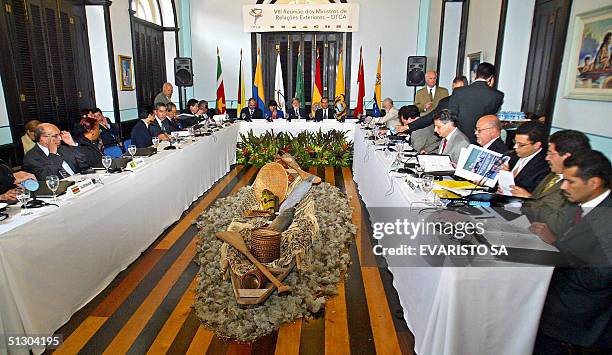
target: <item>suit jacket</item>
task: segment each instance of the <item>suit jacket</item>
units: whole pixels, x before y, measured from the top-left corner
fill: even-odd
[[[434,125],[427,126],[429,127],[410,132],[410,143],[413,148],[418,152],[424,151],[429,154],[430,153],[436,153],[439,147],[441,139],[434,131]]]
[[[117,126],[107,120],[109,127],[105,127],[101,124],[99,124],[100,130],[100,139],[102,142],[104,147],[114,146],[118,145],[119,141],[119,130]]]
[[[398,110],[394,107],[393,107],[387,112],[386,112],[384,116],[377,119],[376,122],[379,123],[383,124],[387,127],[386,128],[390,129],[399,125],[400,125],[399,114]]]
[[[612,237],[612,195],[609,196],[593,209],[576,224],[569,227],[564,235],[558,238],[554,245],[569,258],[571,264],[581,268],[556,268],[552,277],[541,319],[541,328],[544,333],[559,340],[586,347],[595,347],[612,348]],[[575,214],[576,206],[569,205],[565,209],[568,218]],[[599,267],[580,267],[585,265],[597,266]]]
[[[561,189],[561,179],[549,187],[550,183],[558,179],[557,173],[549,173],[536,187],[532,193],[533,199],[525,200],[522,205],[521,210],[528,218],[532,222],[542,222],[548,225],[555,235],[560,235],[561,232],[564,232],[564,207],[570,203],[567,200],[564,196]]]
[[[438,104],[440,100],[444,98],[449,96],[449,92],[446,88],[438,86],[436,87],[435,94],[432,101],[430,100],[429,93],[429,88],[426,86],[417,91],[415,98],[414,104],[419,108],[420,112],[425,112],[424,105],[430,101],[433,103],[431,107],[428,112],[434,111]]]
[[[436,108],[427,114],[420,117],[420,118],[409,125],[410,131],[414,131],[425,128],[433,124],[433,118],[436,113],[441,110],[448,108],[448,103],[451,96],[447,96],[440,100]]]
[[[12,170],[5,162],[0,159],[0,194],[3,194],[12,189],[15,188],[14,181],[15,183],[15,178],[13,174]]]
[[[44,181],[48,175],[56,175],[61,178],[60,170],[64,168],[62,166],[64,161],[68,164],[75,174],[77,174],[84,170],[88,170],[89,166],[85,157],[80,151],[72,147],[62,144],[58,149],[57,154],[52,154],[46,155],[41,148],[37,145],[33,148],[24,156],[23,163],[24,170],[32,173],[36,176],[38,180]]]
[[[283,111],[279,110],[277,110],[277,119],[281,118],[285,118],[284,113]],[[265,111],[265,116],[271,119],[272,115],[272,112],[268,110]]]
[[[307,119],[308,117],[307,113],[306,113],[305,109],[301,108],[301,107],[298,109],[299,117],[298,116],[296,113],[294,108],[292,107],[288,107],[290,108],[287,108],[288,119]]]
[[[502,141],[501,137],[497,137],[489,147],[488,149],[504,155],[508,152],[508,148],[504,142]]]
[[[240,118],[249,121],[253,119],[262,119],[264,118],[262,110],[258,108],[255,108],[252,115],[250,114],[250,110],[247,106],[241,110],[239,119]]]
[[[185,128],[187,128],[196,125],[198,122],[198,117],[193,114],[188,110],[185,111],[187,112],[182,113],[178,116],[180,123],[180,127]]]
[[[101,160],[104,154],[99,150],[97,142],[93,142],[84,137],[78,140],[79,145],[75,148],[82,154],[87,162],[89,167],[102,167]]]
[[[448,155],[450,156],[452,162],[457,163],[461,152],[461,148],[466,148],[470,143],[468,139],[458,128],[452,135],[446,144],[445,150],[442,152],[443,145],[444,140],[440,141],[439,150],[438,149],[439,154]]]
[[[477,81],[456,91],[451,97],[447,108],[458,115],[459,127],[463,133],[467,136],[472,144],[477,144],[474,132],[477,120],[484,115],[493,114],[497,113],[503,102],[504,94],[500,91],[490,87],[483,81]]]
[[[132,129],[131,134],[131,138],[132,144],[139,148],[143,148],[148,147],[152,145],[152,138],[153,136],[150,131],[145,124],[143,120],[139,120],[136,124]]]
[[[518,175],[514,177],[515,185],[523,188],[532,193],[536,187],[550,172],[550,168],[545,159],[546,153],[546,148],[542,148],[542,150],[527,163],[521,170]],[[510,171],[514,168],[519,159],[517,155],[513,152],[509,163]]]
[[[315,121],[317,121],[318,122],[323,120],[324,118],[323,114],[323,110],[324,109],[320,108],[315,111]],[[334,107],[330,106],[328,106],[327,118],[330,119],[334,119],[335,109]]]

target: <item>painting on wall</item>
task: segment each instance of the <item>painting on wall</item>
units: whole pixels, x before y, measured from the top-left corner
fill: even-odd
[[[132,58],[128,56],[119,55],[120,83],[120,91],[130,91],[134,90],[133,77],[132,62]]]
[[[610,55],[612,43],[612,5],[577,15],[574,21],[574,34],[572,40],[566,92],[566,97],[576,99],[612,101],[612,61]]]
[[[483,60],[483,54],[481,50],[480,52],[478,52],[472,53],[467,55],[466,62],[467,67],[466,71],[468,74],[468,83],[470,84],[475,81],[477,67]]]

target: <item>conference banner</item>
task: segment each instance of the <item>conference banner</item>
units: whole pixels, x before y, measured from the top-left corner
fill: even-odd
[[[257,4],[243,6],[243,20],[245,32],[303,31],[342,32],[357,32],[359,28],[359,4],[351,3],[339,3],[337,4]]]

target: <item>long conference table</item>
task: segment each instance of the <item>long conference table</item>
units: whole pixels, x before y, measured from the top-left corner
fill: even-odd
[[[184,144],[178,150],[164,151],[146,159],[145,165],[136,171],[102,177],[103,183],[81,196],[71,198],[59,197],[59,208],[50,206],[39,209],[29,216],[16,216],[18,208],[11,207],[11,218],[0,223],[0,334],[29,335],[49,335],[56,331],[76,312],[107,287],[115,277],[135,260],[198,198],[227,173],[235,162],[235,148],[240,135],[251,130],[258,135],[269,129],[296,134],[304,130],[314,131],[336,129],[348,131],[347,138],[355,142],[353,170],[360,194],[373,218],[382,210],[378,207],[405,207],[421,197],[388,177],[390,160],[386,153],[376,151],[364,139],[364,132],[353,122],[258,122],[239,122],[212,135]],[[530,354],[552,269],[544,267],[512,268],[390,267],[407,323],[416,338],[415,350],[420,354]],[[0,354],[29,353],[26,349],[7,349],[0,338]]]

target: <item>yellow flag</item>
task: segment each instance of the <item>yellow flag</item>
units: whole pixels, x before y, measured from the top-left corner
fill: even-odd
[[[237,115],[240,115],[241,110],[245,107],[246,107],[246,103],[245,90],[244,79],[242,65],[242,50],[241,48],[240,55],[240,60],[239,77],[238,98]]]
[[[381,102],[381,62],[382,50],[380,47],[379,51],[379,55],[377,71],[375,87],[374,101],[374,105],[373,110],[374,111],[373,116],[378,117],[381,115],[380,108],[382,107]]]
[[[342,58],[342,51],[340,51],[339,58],[338,66],[336,76],[336,81],[335,94],[334,105],[336,109],[337,116],[336,117],[337,120],[344,120],[346,117],[348,112],[345,97],[345,89],[343,69]]]

